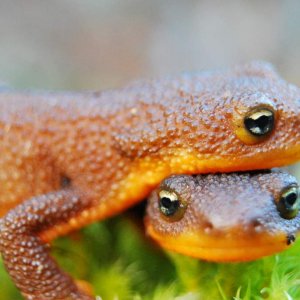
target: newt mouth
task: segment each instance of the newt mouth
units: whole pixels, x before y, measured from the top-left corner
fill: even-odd
[[[217,237],[213,236],[209,236],[203,233],[188,232],[174,236],[163,236],[156,232],[154,228],[146,222],[147,232],[159,245],[168,250],[176,252],[196,258],[214,262],[236,262],[251,261],[280,252],[288,248],[291,243],[296,239],[294,235],[291,241],[284,232],[280,232],[275,235],[266,233],[262,233],[248,236],[244,235],[228,238],[228,236],[221,236]]]

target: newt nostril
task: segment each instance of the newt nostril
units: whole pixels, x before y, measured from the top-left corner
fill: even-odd
[[[290,245],[295,242],[296,238],[294,234],[290,234],[288,235],[287,236],[287,245]]]
[[[213,224],[211,222],[207,221],[205,221],[203,225],[204,231],[206,234],[209,234],[214,228]]]
[[[254,230],[257,234],[258,233],[262,232],[263,228],[262,224],[261,223],[258,219],[253,219],[250,223],[250,225]]]
[[[71,184],[71,179],[67,176],[63,174],[62,174],[60,178],[60,184],[61,188],[66,188],[70,186]]]

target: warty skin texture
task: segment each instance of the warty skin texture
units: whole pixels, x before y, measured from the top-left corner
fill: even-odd
[[[17,223],[27,219],[27,203],[43,202],[65,193],[67,188],[75,196],[80,195],[80,201],[73,210],[77,213],[66,212],[61,218],[55,202],[47,204],[53,207],[55,218],[44,226],[41,220],[32,231],[40,243],[49,242],[56,237],[95,221],[114,215],[142,200],[165,178],[173,174],[187,174],[217,172],[226,172],[267,168],[288,164],[298,160],[300,155],[300,92],[298,88],[287,83],[279,77],[269,64],[255,62],[227,70],[194,74],[184,74],[176,77],[136,82],[121,89],[101,92],[69,93],[17,92],[4,87],[0,90],[0,214],[6,220],[8,214],[11,219],[19,208]],[[272,109],[275,115],[275,128],[269,136],[263,139],[254,139],[248,136],[243,127],[243,119],[250,109],[263,106]],[[42,289],[38,288],[33,294],[23,293],[28,299],[43,299]],[[30,280],[21,280],[22,276],[14,279],[17,285],[25,291],[24,282],[30,287]],[[13,230],[12,225],[5,225],[6,230],[0,228],[0,240],[5,240],[3,234]],[[4,255],[9,270],[10,259],[16,252]],[[72,197],[63,196],[65,203],[71,201]],[[44,211],[40,208],[39,215],[44,216]],[[2,244],[1,253],[7,247]]]
[[[59,222],[72,219],[82,209],[87,206],[87,202],[84,197],[80,197],[80,192],[76,192],[67,189],[55,193],[39,196],[31,199],[18,206],[7,214],[0,222],[1,237],[0,242],[0,248],[5,265],[11,277],[26,299],[35,300],[58,299],[79,300],[77,299],[90,300],[94,298],[80,290],[76,285],[71,277],[61,270],[57,264],[49,255],[49,247],[40,238],[38,234],[40,231]]]
[[[237,173],[206,175],[179,175],[170,177],[163,181],[157,189],[153,191],[149,199],[145,221],[148,234],[164,248],[195,257],[211,261],[222,262],[245,261],[252,260],[276,253],[285,249],[294,241],[300,228],[300,217],[299,213],[292,219],[283,218],[277,205],[282,194],[287,188],[297,186],[297,182],[295,178],[287,173],[280,171],[267,171],[259,173]],[[166,216],[159,210],[159,191],[175,192],[181,202],[187,205],[180,219],[172,219],[172,216]]]

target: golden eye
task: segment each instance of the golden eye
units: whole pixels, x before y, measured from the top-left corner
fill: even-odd
[[[251,134],[255,136],[264,136],[269,134],[273,130],[274,126],[274,112],[269,109],[265,108],[259,108],[252,111],[244,118],[244,123],[245,127],[249,132]]]
[[[183,216],[186,209],[186,204],[181,201],[176,193],[172,191],[164,190],[160,190],[158,194],[159,198],[159,208],[161,213],[170,221],[176,221],[180,220]]]
[[[250,145],[259,143],[265,140],[273,132],[275,125],[275,112],[271,108],[265,107],[255,107],[245,114],[244,118],[237,118],[234,122],[235,129],[235,133],[240,140],[246,144]]]
[[[296,217],[298,213],[300,204],[299,190],[299,186],[293,185],[283,190],[277,203],[277,208],[280,214],[280,216],[286,219],[291,219]]]

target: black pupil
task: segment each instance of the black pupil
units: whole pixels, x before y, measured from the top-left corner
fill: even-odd
[[[250,116],[245,118],[244,123],[247,129],[254,135],[259,136],[264,135],[268,133],[272,130],[274,122],[273,114],[266,114],[254,119]]]
[[[298,196],[297,193],[293,192],[290,193],[284,197],[284,200],[286,204],[287,208],[292,208],[296,202]]]
[[[167,216],[171,216],[172,215],[178,210],[179,206],[180,205],[178,200],[173,200],[173,202],[170,198],[166,197],[162,197],[160,200],[160,209],[163,214]]]

